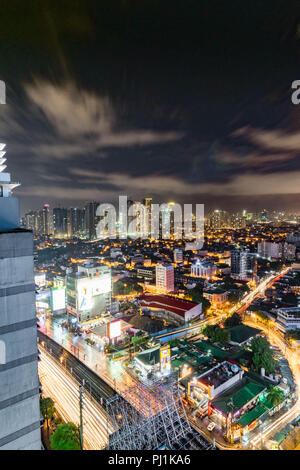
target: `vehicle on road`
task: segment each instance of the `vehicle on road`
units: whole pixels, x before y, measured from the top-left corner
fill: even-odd
[[[216,425],[214,422],[213,422],[209,423],[209,425],[207,426],[207,430],[211,432],[212,431],[213,431]]]

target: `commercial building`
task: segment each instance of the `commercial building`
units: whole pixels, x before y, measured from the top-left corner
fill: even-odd
[[[217,307],[222,307],[227,301],[229,292],[222,289],[218,287],[212,287],[203,291],[203,296],[208,299],[213,306],[219,308]]]
[[[156,317],[159,317],[182,324],[188,322],[202,314],[202,304],[198,304],[185,300],[180,299],[165,295],[157,295],[143,294],[139,297],[140,307],[147,307],[151,311],[153,311]]]
[[[166,293],[174,291],[174,268],[172,264],[161,263],[156,266],[156,287],[159,292]]]
[[[87,264],[82,266],[78,266],[76,272],[67,272],[66,285],[67,307],[67,313],[77,318],[79,322],[82,322],[98,316],[105,312],[110,312],[111,308],[111,293],[112,289],[111,280],[111,269],[105,265],[99,265],[95,266],[91,264]]]
[[[282,325],[285,330],[299,329],[300,327],[300,307],[293,307],[289,308],[283,308],[277,309],[277,320],[280,325]]]
[[[137,277],[138,279],[142,279],[144,281],[150,281],[148,282],[154,281],[155,277],[155,272],[154,268],[148,267],[138,267],[137,270]]]
[[[211,400],[221,394],[226,390],[235,385],[243,378],[244,370],[240,369],[238,366],[227,361],[223,361],[198,377],[194,376],[188,387],[189,393],[187,393],[193,397],[198,396],[202,399],[204,395]]]
[[[208,409],[208,413],[212,420],[216,422],[226,432],[227,438],[234,441],[250,430],[255,428],[259,418],[268,413],[272,407],[266,399],[265,394],[267,390],[267,383],[259,382],[247,376],[244,376],[237,384],[216,397],[209,402]]]
[[[0,450],[41,450],[38,365],[37,332],[35,305],[35,291],[33,261],[33,237],[31,232],[19,228],[19,207],[18,200],[12,196],[12,190],[19,184],[11,182],[10,174],[2,171],[5,169],[4,144],[1,144],[0,165],[0,308]]]
[[[142,373],[146,374],[158,372],[164,373],[168,373],[171,369],[171,355],[170,346],[168,344],[161,346],[162,345],[157,345],[152,348],[148,349],[137,354],[134,359],[135,364]]]

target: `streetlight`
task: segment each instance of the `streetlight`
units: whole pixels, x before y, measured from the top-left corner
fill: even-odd
[[[232,424],[233,414],[234,404],[232,398],[227,402],[227,407],[228,405],[231,409],[230,420],[229,425],[227,431],[227,437],[228,435],[230,430],[230,439],[232,442]]]

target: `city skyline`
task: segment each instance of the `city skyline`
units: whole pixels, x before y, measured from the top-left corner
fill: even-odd
[[[141,199],[146,191],[161,201],[174,199],[181,203],[200,203],[212,208],[235,210],[245,207],[252,211],[259,207],[297,210],[300,205],[299,180],[299,107],[291,102],[292,83],[299,78],[299,21],[297,2],[270,1],[245,3],[237,9],[234,1],[223,5],[206,1],[193,4],[193,16],[182,2],[172,3],[172,14],[169,18],[168,2],[163,6],[154,1],[133,5],[116,1],[109,8],[95,9],[91,3],[65,1],[65,13],[71,18],[67,24],[61,20],[59,11],[52,5],[31,5],[26,15],[21,4],[18,9],[8,6],[3,13],[3,26],[0,36],[7,46],[0,48],[2,57],[1,74],[7,89],[7,104],[0,107],[0,139],[6,143],[12,172],[23,182],[18,194],[22,200],[22,213],[49,201],[52,207],[57,200],[69,205],[78,205],[88,200],[113,203],[118,194],[130,194],[133,199]],[[21,41],[10,34],[11,24],[19,25]]]
[[[100,462],[137,467],[192,464],[204,456],[217,459],[243,451],[300,450],[300,5],[299,0],[63,0],[28,1],[2,0],[0,41],[0,451],[50,450],[50,460],[55,451],[99,451]],[[78,452],[74,455],[86,459],[94,453]]]

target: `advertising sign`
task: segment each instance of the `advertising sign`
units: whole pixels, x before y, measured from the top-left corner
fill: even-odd
[[[46,285],[46,273],[39,273],[34,276],[34,278],[36,286],[41,287],[42,287]]]
[[[57,289],[51,289],[51,306],[53,311],[55,311],[62,310],[66,308],[66,289],[64,288],[59,288]]]
[[[171,353],[170,347],[168,344],[163,346],[160,349],[160,365],[161,371],[169,371],[171,368],[171,361],[170,363]]]
[[[108,335],[110,339],[113,339],[121,335],[121,321],[113,321],[115,322],[110,322],[108,325]]]
[[[95,297],[104,294],[111,292],[111,279],[110,275],[105,275],[103,276],[95,277],[91,279],[86,279],[78,280],[77,285],[78,307],[79,311],[84,311],[91,310],[95,303]]]

